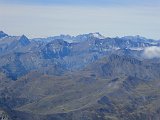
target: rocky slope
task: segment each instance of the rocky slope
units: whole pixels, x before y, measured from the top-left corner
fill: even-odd
[[[7,112],[2,109],[0,109],[0,120],[12,120]]]
[[[30,40],[24,35],[19,37],[6,35],[4,32],[0,32],[0,101],[0,105],[3,109],[0,115],[1,118],[16,120],[95,120],[160,120],[160,83],[159,85],[160,77],[160,61],[158,56],[150,59],[146,59],[143,54],[146,48],[153,46],[159,48],[160,42],[138,36],[129,36],[121,38],[106,38],[98,33],[93,33],[81,35],[75,37],[71,36],[57,36],[45,41],[45,39],[36,39]]]
[[[159,110],[160,106],[158,106],[159,102],[160,95],[159,90],[159,81],[160,75],[159,64],[156,65],[143,62],[133,58],[128,58],[121,56],[114,55],[102,59],[96,62],[91,64],[83,70],[72,72],[67,73],[61,76],[57,76],[43,75],[37,72],[32,72],[18,80],[9,85],[5,90],[5,97],[11,97],[9,102],[7,98],[5,103],[13,103],[7,106],[18,111],[24,112],[24,114],[32,114],[35,118],[35,116],[39,115],[39,117],[33,119],[38,119],[42,117],[42,119],[46,117],[49,119],[50,116],[58,120],[61,119],[67,120],[74,119],[78,120],[83,119],[102,119],[136,119],[134,120],[140,119],[159,118]],[[143,71],[143,75],[142,75],[140,71]],[[84,116],[86,118],[80,118]]]

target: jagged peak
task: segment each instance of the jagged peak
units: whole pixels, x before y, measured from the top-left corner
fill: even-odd
[[[106,37],[102,35],[98,32],[92,32],[94,33],[82,34],[77,36],[77,37],[82,36],[92,37],[96,38],[103,39]]]
[[[23,35],[21,36],[19,37],[22,38],[28,39],[25,35]]]
[[[68,46],[66,45],[70,44],[62,39],[55,39],[55,40],[48,43],[47,46],[54,45],[61,45]]]
[[[0,31],[0,38],[8,36],[8,34],[4,33],[6,32]]]
[[[22,35],[21,37],[20,35],[19,41],[20,41],[23,46],[24,44],[24,46],[29,44],[30,42],[28,38],[24,35]]]
[[[0,30],[0,34],[7,34],[5,32],[1,31]]]
[[[103,39],[106,37],[104,36],[98,32],[94,32],[96,33],[91,33],[89,34],[96,38]]]
[[[121,38],[126,39],[144,39],[142,40],[146,39],[148,39],[139,35],[134,35],[136,36],[125,36]]]

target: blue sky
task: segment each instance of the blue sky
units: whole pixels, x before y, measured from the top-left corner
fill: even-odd
[[[159,35],[160,27],[160,0],[0,0],[0,29],[10,34],[17,35],[24,34],[32,38],[35,37],[44,37],[62,34],[69,34],[74,35],[92,32],[99,32],[106,36],[111,37],[130,35],[139,35],[144,36],[150,38],[160,39],[160,33]]]
[[[2,2],[0,3],[5,3],[20,4],[35,4],[52,5],[50,4],[54,5],[52,4],[56,5],[54,4],[59,5],[97,5],[95,6],[100,5],[104,5],[102,6],[107,5],[155,5],[160,4],[160,1],[158,0],[0,0]]]

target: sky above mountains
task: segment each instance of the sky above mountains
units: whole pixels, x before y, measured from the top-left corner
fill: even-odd
[[[139,35],[147,37],[156,39],[160,39],[160,33],[159,35],[160,27],[160,1],[158,0],[98,0],[0,0],[0,29],[11,34],[17,34],[15,35],[25,34],[30,37],[44,37],[51,36],[59,34],[69,34],[73,35],[92,32],[99,32],[106,36],[112,37],[130,35]]]
[[[160,1],[158,0],[1,0],[1,3],[10,3],[14,4],[12,3],[17,4],[31,4],[52,5],[50,4],[54,5],[52,4],[56,5],[54,4],[59,5],[57,4],[62,5],[96,5],[94,6],[101,5],[105,6],[108,5],[155,5],[160,4]]]

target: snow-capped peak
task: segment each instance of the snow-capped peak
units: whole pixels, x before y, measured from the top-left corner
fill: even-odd
[[[102,35],[98,32],[94,32],[96,33],[89,33],[94,37],[100,39],[104,39],[106,37]]]

